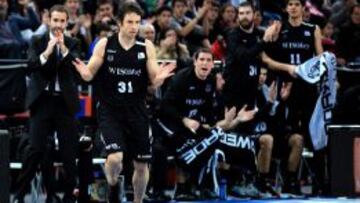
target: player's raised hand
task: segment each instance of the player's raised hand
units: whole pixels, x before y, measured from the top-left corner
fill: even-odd
[[[158,72],[156,76],[157,78],[161,80],[161,79],[165,79],[172,76],[173,74],[174,76],[174,71],[176,68],[176,63],[174,62],[166,64],[164,64],[164,63],[160,65],[160,67]]]

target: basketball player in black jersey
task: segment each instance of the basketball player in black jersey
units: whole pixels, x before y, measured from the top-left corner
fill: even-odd
[[[279,129],[287,137],[289,145],[291,149],[288,161],[288,179],[284,188],[285,192],[299,193],[299,188],[296,179],[296,173],[300,161],[303,148],[303,138],[309,138],[309,133],[308,129],[310,118],[315,106],[318,94],[316,85],[311,85],[299,79],[295,79],[294,66],[291,67],[283,69],[274,67],[275,70],[281,70],[278,74],[278,88],[285,87],[290,93],[287,103],[289,110],[289,114],[287,120],[287,130]],[[315,25],[303,22],[303,15],[305,4],[305,0],[287,0],[286,9],[288,16],[288,20],[282,23],[281,28],[278,34],[277,40],[269,50],[267,54],[273,59],[280,62],[289,64],[298,65],[313,57],[322,53],[323,49],[321,43],[321,33],[319,27]],[[282,124],[279,128],[283,128]],[[265,62],[267,57],[265,56]]]
[[[149,41],[137,37],[141,19],[143,12],[137,3],[125,3],[119,13],[118,23],[120,28],[120,32],[108,38],[101,39],[95,47],[94,52],[87,65],[78,59],[73,63],[84,80],[89,81],[93,79],[96,73],[95,87],[99,96],[98,113],[98,121],[106,145],[105,147],[108,154],[105,166],[106,177],[110,187],[109,202],[119,202],[118,194],[119,188],[118,177],[122,169],[123,152],[127,152],[133,160],[134,168],[134,172],[132,180],[134,191],[134,198],[133,202],[138,203],[143,201],[144,195],[149,177],[148,164],[151,158],[149,130],[149,124],[145,106],[145,98],[149,83],[154,87],[160,86],[166,77],[172,76],[175,65],[173,64],[162,65],[160,68],[157,64],[154,45]]]
[[[226,62],[226,66],[224,74],[225,83],[223,92],[225,104],[228,108],[234,106],[239,109],[246,104],[251,110],[256,106],[256,101],[261,62],[261,56],[270,40],[262,36],[264,33],[254,26],[254,6],[249,2],[242,2],[238,8],[238,19],[239,25],[228,32],[226,38],[228,46],[227,49]],[[261,147],[259,155],[258,171],[259,169],[258,187],[262,193],[273,189],[267,186],[265,180],[270,168],[271,154],[267,153],[268,149],[272,148],[272,138],[270,134],[266,135],[264,133],[258,140]],[[250,135],[259,133],[253,131],[257,120],[253,120],[240,126],[236,129],[236,133]],[[286,69],[292,68],[287,64],[282,64],[272,60],[267,60],[270,65]],[[265,37],[269,33],[276,32],[272,29],[276,28],[275,25],[268,28],[265,32]]]
[[[210,134],[206,129],[213,128],[209,126],[216,126],[226,130],[231,129],[242,123],[252,119],[256,113],[256,109],[247,111],[245,106],[240,109],[237,114],[235,107],[225,110],[225,115],[216,115],[215,110],[217,82],[214,74],[210,74],[214,65],[214,59],[210,49],[199,49],[194,55],[194,68],[187,68],[180,71],[172,78],[166,91],[161,105],[158,122],[161,127],[171,138],[168,148],[175,151],[179,168],[190,174],[190,177],[197,182],[197,179],[200,174],[200,170],[206,165],[210,157],[215,152],[216,141],[211,132]],[[180,199],[185,198],[186,191],[190,188],[185,186],[185,176],[181,172],[178,177],[176,197]],[[189,153],[189,149],[194,148],[207,139],[212,141],[206,142],[210,144],[202,145],[201,153]],[[219,117],[225,117],[221,121]]]

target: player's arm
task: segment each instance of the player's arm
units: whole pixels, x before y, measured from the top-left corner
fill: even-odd
[[[276,61],[271,58],[264,52],[261,53],[261,58],[264,63],[267,64],[270,69],[277,71],[283,71],[289,73],[291,76],[296,77],[295,68],[296,67],[295,65],[287,64]]]
[[[93,55],[91,57],[87,65],[86,66],[84,62],[77,58],[73,62],[74,66],[75,66],[77,71],[79,72],[83,80],[88,81],[92,80],[99,69],[103,63],[104,59],[105,49],[107,42],[107,38],[102,38],[96,45],[94,49]]]
[[[324,52],[322,44],[322,36],[320,28],[316,25],[316,27],[314,33],[314,39],[315,47],[316,55],[319,55],[323,53]]]
[[[173,71],[176,67],[175,63],[164,64],[158,65],[156,55],[156,51],[154,46],[152,42],[148,40],[145,40],[146,49],[147,55],[147,68],[151,83],[152,88],[156,88],[160,86],[161,86],[165,79],[173,75]]]

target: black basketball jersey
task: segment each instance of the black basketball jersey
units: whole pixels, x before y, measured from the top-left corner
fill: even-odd
[[[99,96],[100,102],[106,103],[113,106],[133,105],[141,103],[144,104],[149,79],[146,65],[147,59],[145,41],[141,38],[136,38],[136,42],[130,49],[126,50],[120,45],[118,38],[118,34],[114,34],[109,38],[105,49],[104,62],[97,75],[96,82],[96,89]]]
[[[296,65],[298,65],[315,56],[316,54],[314,43],[315,43],[314,36],[315,29],[315,25],[303,22],[300,26],[294,27],[289,22],[285,22],[282,27],[279,38],[277,42],[277,53],[274,53],[278,56],[276,58],[281,62]]]
[[[206,80],[201,80],[197,78],[193,68],[187,68],[178,72],[171,80],[163,98],[160,111],[161,121],[174,130],[179,128],[179,125],[183,127],[182,118],[187,117],[198,121],[203,124],[214,124],[216,115],[214,109],[216,92],[216,81],[214,75],[209,75]]]
[[[258,57],[262,50],[260,43],[263,34],[260,30],[256,29],[251,33],[245,32],[239,28],[235,28],[228,33],[227,38],[227,43],[232,45],[228,47],[227,54],[226,67],[224,73],[225,84],[224,87],[225,105],[229,107],[234,106],[239,110],[243,105],[247,104],[250,109],[254,107],[255,103],[261,64],[260,58]],[[243,53],[237,55],[235,52]]]
[[[299,65],[312,58],[316,55],[315,40],[315,31],[316,27],[315,25],[303,22],[300,26],[293,27],[289,22],[285,22],[281,29],[278,41],[275,43],[277,48],[274,54],[276,55],[275,60],[281,62],[295,65]],[[288,117],[287,119],[293,129],[292,130],[298,129],[299,123],[306,129],[309,122],[309,117],[305,120],[305,114],[310,115],[314,109],[318,95],[317,92],[317,86],[306,82],[300,79],[295,79],[285,72],[278,72],[278,92],[280,92],[283,81],[292,81],[293,83],[290,96],[287,101],[289,109]]]

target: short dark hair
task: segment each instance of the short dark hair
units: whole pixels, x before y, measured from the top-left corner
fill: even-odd
[[[111,0],[98,0],[97,3],[97,7],[99,7],[101,5],[107,4],[111,4],[113,7],[113,1]]]
[[[112,31],[110,25],[109,25],[105,23],[97,23],[99,24],[95,24],[95,33],[98,34],[99,34],[103,31],[109,32]]]
[[[159,32],[159,41],[160,41],[166,38],[166,33],[171,30],[175,31],[176,35],[178,35],[175,28],[170,28],[172,27],[168,28]]]
[[[142,9],[139,5],[138,3],[132,2],[127,2],[123,4],[119,10],[118,15],[118,19],[121,23],[123,21],[126,14],[131,13],[135,13],[141,16],[141,18],[144,14],[144,11]]]
[[[210,49],[206,48],[199,48],[193,55],[194,60],[197,60],[201,52],[202,53],[206,53],[211,54],[213,60],[214,60],[214,56]]]
[[[238,8],[243,7],[251,7],[252,10],[255,11],[255,8],[253,4],[251,4],[253,3],[249,1],[245,1],[241,3],[238,5]]]
[[[168,12],[172,13],[172,8],[171,8],[168,6],[161,6],[161,7],[157,9],[155,13],[156,15],[157,16],[164,12],[164,11],[168,11]]]
[[[305,6],[306,4],[306,0],[296,0],[299,1],[302,6]],[[286,0],[286,5],[291,1],[293,0]]]
[[[65,13],[67,17],[66,18],[68,21],[69,17],[69,12],[67,8],[63,5],[58,4],[53,6],[52,6],[49,12],[50,18],[51,18],[52,13],[56,11],[58,12]]]
[[[220,16],[225,12],[226,8],[230,7],[234,9],[236,15],[237,17],[237,12],[238,12],[235,6],[234,6],[230,3],[226,3],[222,5],[219,12],[220,14]]]
[[[173,0],[171,6],[174,7],[176,2],[185,3],[183,4],[187,5],[187,0]]]

